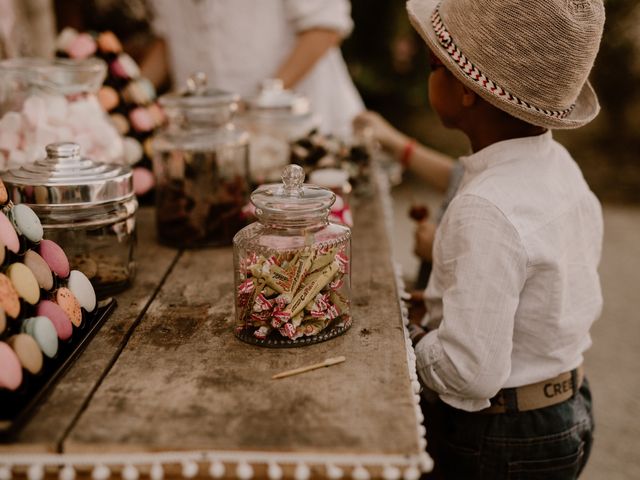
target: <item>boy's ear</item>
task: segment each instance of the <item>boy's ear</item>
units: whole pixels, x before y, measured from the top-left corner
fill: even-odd
[[[473,91],[468,88],[463,84],[462,105],[467,108],[472,107],[476,102],[477,98],[477,94]]]

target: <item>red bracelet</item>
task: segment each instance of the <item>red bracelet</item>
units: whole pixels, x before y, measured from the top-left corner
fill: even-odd
[[[405,145],[403,149],[402,154],[400,158],[400,163],[404,168],[408,168],[410,163],[411,158],[415,149],[416,141],[415,139],[409,139]]]

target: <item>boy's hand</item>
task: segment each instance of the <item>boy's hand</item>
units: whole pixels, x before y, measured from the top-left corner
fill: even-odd
[[[436,229],[436,224],[428,221],[418,222],[415,234],[415,242],[414,253],[419,257],[427,261],[432,261],[432,252]]]
[[[414,290],[410,292],[411,296],[410,300],[408,301],[409,313],[409,319],[410,323],[416,325],[420,326],[423,318],[426,312],[426,308],[423,297],[423,290]]]

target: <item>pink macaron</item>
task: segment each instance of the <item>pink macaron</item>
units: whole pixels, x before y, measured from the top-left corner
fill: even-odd
[[[3,342],[0,342],[0,389],[4,388],[12,391],[17,389],[22,382],[23,375],[20,361],[16,354],[10,346]]]
[[[51,321],[55,328],[59,339],[62,340],[66,340],[70,338],[73,330],[71,321],[63,309],[57,304],[48,300],[42,300],[37,306],[36,315],[47,317]]]
[[[57,244],[50,240],[44,239],[40,242],[39,249],[40,255],[50,267],[53,272],[61,278],[67,278],[70,272],[70,267],[68,259],[62,248]]]
[[[20,244],[18,236],[14,227],[12,223],[4,214],[5,213],[0,212],[0,240],[6,247],[6,248],[14,253],[18,253],[20,248]]]
[[[71,41],[67,48],[68,56],[74,59],[84,59],[94,54],[97,48],[96,43],[92,36],[86,33],[80,33]]]
[[[131,124],[136,131],[142,132],[146,132],[150,131],[155,127],[155,123],[153,118],[147,109],[143,107],[139,107],[132,110],[129,114]]]

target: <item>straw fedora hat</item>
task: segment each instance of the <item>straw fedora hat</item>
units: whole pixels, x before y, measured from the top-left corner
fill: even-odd
[[[408,0],[407,7],[409,17],[413,25],[433,52],[458,79],[494,106],[518,118],[535,125],[555,129],[577,128],[588,123],[598,114],[600,107],[595,92],[587,79],[599,48],[605,17],[603,0]]]

